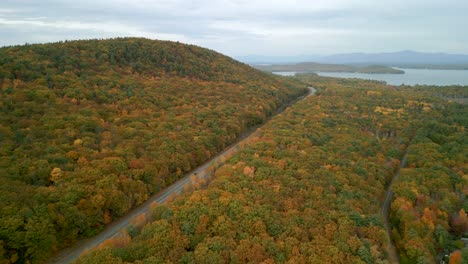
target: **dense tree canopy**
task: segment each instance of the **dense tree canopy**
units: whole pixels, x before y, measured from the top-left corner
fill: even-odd
[[[106,225],[231,144],[247,129],[263,122],[281,106],[304,93],[307,85],[318,88],[318,94],[296,104],[271,120],[240,152],[227,160],[208,187],[182,196],[172,203],[155,207],[151,221],[141,229],[129,228],[126,236],[112,247],[103,247],[83,257],[80,263],[276,263],[387,263],[389,240],[380,211],[386,188],[394,175],[400,175],[391,188],[395,191],[390,213],[391,235],[403,263],[434,263],[438,255],[453,252],[449,260],[455,263],[467,255],[459,239],[467,232],[467,120],[466,100],[468,87],[393,87],[381,82],[327,78],[311,75],[283,78],[265,74],[212,51],[180,43],[131,39],[79,41],[0,48],[0,263],[42,262],[59,249],[98,232]]]
[[[12,263],[29,261],[39,263],[61,248],[73,244],[77,239],[95,234],[111,221],[143,202],[152,194],[160,190],[235,141],[242,131],[262,122],[282,105],[305,93],[305,85],[265,74],[215,52],[195,46],[171,42],[131,38],[121,39],[78,41],[0,48],[0,262]]]
[[[394,187],[395,197],[392,207],[391,221],[395,229],[394,237],[401,256],[401,263],[434,263],[435,256],[447,254],[464,245],[458,239],[468,231],[468,224],[466,212],[468,211],[468,201],[464,198],[468,194],[467,159],[467,148],[468,138],[465,130],[468,124],[468,112],[466,107],[452,103],[439,102],[432,100],[418,106],[423,110],[419,120],[413,121],[418,127],[408,149],[407,156],[407,168],[401,169],[400,178]]]
[[[405,152],[408,152],[408,163],[413,164],[412,155],[417,147],[415,135],[422,133],[423,125],[432,126],[430,116],[441,116],[453,110],[453,121],[462,118],[465,108],[430,96],[430,89],[416,93],[408,87],[396,88],[376,82],[322,78],[308,75],[300,77],[301,80],[320,89],[318,96],[311,97],[292,106],[280,115],[274,118],[262,129],[260,137],[252,139],[249,145],[217,171],[215,179],[207,188],[179,198],[173,204],[156,207],[153,221],[145,226],[140,233],[133,234],[132,242],[95,251],[82,258],[78,263],[160,263],[164,262],[207,263],[386,263],[388,256],[386,250],[389,241],[380,211],[386,186],[399,167]],[[461,177],[463,167],[451,174],[458,186],[466,186],[466,179]],[[431,247],[414,240],[406,240],[403,244],[413,247]],[[449,130],[460,135],[463,126],[454,124]],[[457,200],[450,209],[451,213],[459,212],[461,204]],[[392,207],[398,206],[400,193],[400,183],[396,188],[397,197]],[[458,214],[456,226],[467,220]],[[451,181],[442,178],[439,184],[452,185]],[[459,159],[466,162],[466,156],[458,155]],[[396,220],[399,216],[392,215],[392,223]],[[399,248],[401,241],[394,237]],[[432,174],[439,172],[430,168]],[[395,226],[395,235],[400,229]]]

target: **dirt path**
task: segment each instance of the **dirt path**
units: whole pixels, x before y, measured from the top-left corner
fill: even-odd
[[[190,183],[192,178],[203,179],[208,181],[216,168],[220,167],[229,157],[236,153],[247,143],[249,139],[258,135],[258,128],[266,124],[266,122],[260,126],[253,128],[242,135],[238,141],[210,160],[201,166],[188,173],[182,178],[166,188],[162,191],[152,196],[144,203],[138,207],[132,210],[126,215],[110,224],[99,234],[91,238],[81,240],[75,245],[60,252],[46,263],[51,264],[62,264],[71,263],[76,260],[84,253],[97,247],[108,239],[122,235],[122,231],[131,225],[133,220],[144,214],[147,220],[153,203],[162,204],[167,202],[168,198],[181,193],[186,185]],[[305,96],[299,98],[295,101],[279,109],[274,115],[281,113],[289,106],[311,95],[315,94],[317,90],[313,87],[309,87],[309,93]]]
[[[387,247],[387,251],[389,256],[389,263],[399,263],[399,258],[391,236],[391,227],[389,221],[389,216],[390,208],[393,196],[393,192],[391,188],[393,184],[399,177],[400,173],[400,169],[406,167],[406,152],[400,162],[400,166],[394,174],[392,179],[387,187],[385,199],[384,203],[382,205],[381,210],[384,220],[384,226],[386,230],[389,239],[389,243]]]

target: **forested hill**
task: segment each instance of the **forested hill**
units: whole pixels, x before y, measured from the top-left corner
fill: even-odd
[[[139,38],[117,38],[119,39],[75,41],[70,41],[48,44],[17,46],[0,48],[0,78],[17,79],[24,81],[32,81],[47,76],[49,81],[55,74],[63,75],[72,74],[83,79],[89,76],[115,74],[139,74],[157,77],[167,75],[185,77],[203,80],[236,82],[244,82],[250,79],[265,77],[245,65],[219,53],[197,46],[168,41],[156,41]]]
[[[122,39],[74,41],[49,44],[17,46],[0,48],[0,263],[42,263],[55,252],[74,243],[80,238],[92,236],[113,220],[144,201],[152,194],[157,192],[235,141],[242,131],[263,121],[280,106],[306,92],[304,85],[269,75],[215,52],[195,46],[171,42],[132,38]]]

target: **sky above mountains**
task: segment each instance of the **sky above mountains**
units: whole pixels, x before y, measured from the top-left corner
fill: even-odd
[[[415,50],[427,52],[468,53],[468,35],[465,31],[468,27],[468,1],[456,0],[292,0],[285,1],[267,0],[78,0],[71,1],[54,0],[0,0],[0,46],[30,43],[41,43],[70,39],[104,38],[126,36],[171,40],[194,44],[213,49],[231,56],[242,56],[254,54],[284,56],[312,54],[321,55],[348,52],[376,52],[406,50]]]

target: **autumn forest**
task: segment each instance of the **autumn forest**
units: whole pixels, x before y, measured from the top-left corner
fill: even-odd
[[[189,190],[167,203],[154,205],[146,224],[125,227],[123,239],[111,241],[82,255],[75,263],[393,263],[394,259],[401,263],[467,263],[468,251],[463,242],[468,233],[467,137],[468,109],[459,99],[468,98],[468,86],[392,86],[376,81],[330,78],[308,73],[285,77],[265,73],[211,50],[181,43],[134,38],[73,41],[0,48],[0,263],[45,263],[59,252],[99,233],[107,226],[259,127],[255,138],[217,169],[212,181]],[[299,101],[308,91],[313,86],[318,92]],[[387,209],[384,202],[390,192],[390,202]]]

